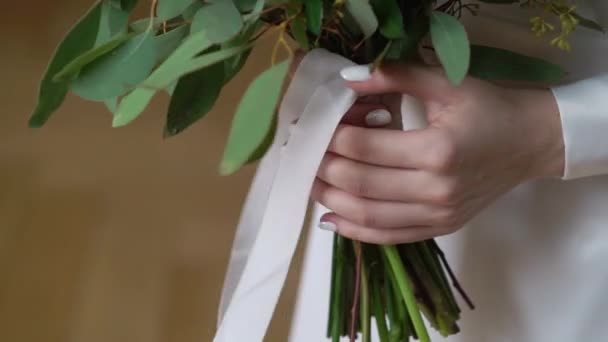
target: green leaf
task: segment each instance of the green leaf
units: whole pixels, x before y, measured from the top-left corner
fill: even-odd
[[[199,1],[196,1],[183,11],[182,14],[183,19],[190,21],[194,18],[195,15],[203,5],[203,3]]]
[[[133,120],[143,112],[153,97],[156,94],[156,90],[145,88],[137,88],[127,95],[123,97],[115,113],[114,118],[112,123],[113,127],[118,127],[126,125]]]
[[[219,44],[227,41],[238,34],[243,27],[243,22],[240,13],[231,0],[217,0],[211,3],[203,5],[195,15],[192,23],[191,32],[196,33],[201,31],[205,31],[209,40],[214,43]]]
[[[97,4],[72,28],[59,45],[54,54],[42,80],[40,86],[37,104],[29,121],[29,127],[41,127],[49,118],[62,104],[69,89],[69,82],[53,82],[54,75],[74,59],[94,46],[97,36],[101,14],[101,5]]]
[[[471,45],[471,64],[469,74],[478,78],[493,81],[503,80],[518,81],[549,82],[557,81],[563,78],[566,74],[564,70],[559,66],[537,58],[498,48],[478,45]]]
[[[84,53],[73,60],[52,78],[55,82],[68,81],[75,79],[83,68],[101,57],[109,53],[133,37],[133,34],[122,34],[103,44]]]
[[[189,36],[174,51],[144,82],[150,87],[159,90],[167,87],[172,83],[180,77],[173,78],[176,69],[179,69],[182,65],[202,52],[210,48],[214,44],[207,39],[206,33],[202,31]]]
[[[167,32],[159,35],[154,38],[154,41],[156,49],[156,62],[158,63],[163,61],[175,51],[181,43],[188,33],[188,26],[183,25]]]
[[[197,0],[159,0],[157,10],[157,16],[160,21],[165,21],[177,17]]]
[[[389,39],[396,39],[403,38],[405,34],[403,18],[401,13],[401,9],[395,0],[371,0],[370,2],[377,17],[379,22],[380,28],[379,28],[382,35]]]
[[[318,36],[320,35],[324,13],[322,0],[307,0],[304,5],[305,12],[307,21],[308,30],[314,34]]]
[[[148,31],[150,28],[150,22],[153,21],[152,30],[155,31],[159,29],[162,23],[162,22],[159,21],[155,19],[145,18],[134,21],[129,26],[134,32],[138,33],[142,33]]]
[[[242,53],[228,59],[224,63],[225,75],[224,80],[224,84],[228,83],[242,68],[245,64],[251,52],[251,49],[247,49]],[[256,31],[258,27],[264,25],[261,23],[259,21],[257,25],[247,25],[243,31],[236,37],[223,45],[222,47],[225,48],[247,45],[249,41],[253,35]]]
[[[466,76],[470,62],[470,47],[468,38],[464,26],[454,17],[448,14],[441,12],[435,11],[430,14],[430,29],[433,46],[446,72],[448,79],[454,84],[459,84]]]
[[[256,162],[264,157],[266,153],[272,145],[274,141],[276,135],[278,120],[275,114],[272,119],[271,127],[268,131],[262,142],[258,147],[253,153],[247,162],[247,164]]]
[[[141,88],[137,88],[131,93],[124,97],[113,120],[113,126],[117,127],[126,125],[138,117],[143,111],[157,90],[167,89],[174,82],[183,76],[190,73],[209,66],[223,61],[248,49],[250,46],[243,46],[225,49],[215,52],[208,53],[193,59],[189,54],[193,52],[192,48],[192,44],[201,41],[195,40],[187,39],[171,56],[142,83]]]
[[[276,107],[279,101],[283,83],[288,71],[291,61],[287,60],[267,70],[255,79],[242,98],[234,118],[229,138],[220,168],[220,172],[225,175],[233,173],[250,160],[255,153],[262,144],[272,128]]]
[[[179,80],[173,93],[169,107],[165,129],[165,137],[177,135],[197,121],[204,117],[213,107],[219,97],[222,88],[224,84],[224,64],[218,63],[183,77]]]
[[[164,89],[167,93],[168,95],[172,96],[174,91],[175,91],[176,85],[177,87],[177,82],[174,82]]]
[[[117,109],[118,105],[118,98],[117,97],[107,100],[105,100],[104,103],[106,107],[111,113],[115,113]]]
[[[251,12],[254,8],[256,4],[257,0],[234,0],[235,4],[239,10],[239,11],[244,12]]]
[[[290,28],[293,35],[300,48],[306,51],[309,50],[310,46],[308,37],[306,29],[306,21],[304,17],[297,15],[291,23]]]
[[[129,12],[133,10],[137,4],[138,1],[136,0],[120,0],[121,8],[126,11],[130,11]]]
[[[367,0],[346,0],[346,9],[356,22],[364,35],[365,38],[368,38],[374,34],[377,30],[379,26],[378,20],[370,4]]]
[[[129,19],[130,12],[122,9],[119,1],[118,6],[112,4],[111,0],[106,0],[101,2],[102,9],[98,34],[95,45],[96,47],[102,45],[111,40],[117,35],[121,33],[126,33],[128,19]]]
[[[186,60],[178,64],[173,64],[162,70],[158,73],[154,72],[150,77],[143,82],[143,86],[155,89],[163,89],[184,75],[225,60],[242,52],[249,49],[249,45],[241,46],[223,49],[216,52],[207,53],[201,56],[188,60]]]
[[[156,61],[156,47],[154,43],[154,38],[151,32],[146,32],[136,36],[109,54],[105,55],[84,67],[80,72],[78,77],[72,83],[70,87],[74,93],[86,99],[97,101],[102,101],[117,96],[123,95],[132,89],[147,77],[150,73]]]

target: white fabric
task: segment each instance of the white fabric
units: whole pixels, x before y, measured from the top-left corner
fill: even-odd
[[[272,316],[292,260],[305,216],[311,190],[318,168],[335,130],[342,117],[356,100],[356,95],[336,73],[323,73],[315,72],[317,63],[328,53],[321,51],[315,51],[306,57],[297,71],[280,108],[278,133],[271,149],[262,162],[247,200],[238,228],[221,302],[215,342],[262,341]],[[342,61],[333,56],[332,60]]]
[[[578,30],[573,37],[573,52],[561,52],[534,37],[529,30],[528,13],[512,7],[482,5],[485,10],[479,16],[465,20],[473,42],[503,47],[546,58],[565,66],[570,73],[566,83],[554,89],[561,113],[567,154],[565,179],[586,178],[566,181],[558,180],[529,182],[514,189],[485,210],[461,231],[439,240],[462,284],[477,305],[475,312],[464,308],[460,334],[446,339],[432,332],[432,341],[469,342],[551,342],[608,341],[608,326],[605,322],[608,315],[608,269],[605,265],[608,255],[608,176],[601,176],[608,172],[608,98],[606,74],[608,70],[608,37],[588,30]],[[291,342],[325,341],[332,234],[312,228],[306,253],[299,297],[290,338]],[[608,2],[604,0],[579,1],[582,14],[608,25]]]
[[[566,150],[565,149],[566,164],[564,178],[571,179],[604,174],[608,173],[608,139],[603,138],[602,132],[608,132],[608,109],[605,104],[608,91],[608,74],[552,89],[560,110]]]

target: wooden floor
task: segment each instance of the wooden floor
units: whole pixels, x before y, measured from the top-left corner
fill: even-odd
[[[268,65],[271,40],[255,53],[245,72],[224,91],[219,107],[202,123],[177,138],[163,140],[161,136],[166,98],[157,99],[143,117],[127,128],[112,130],[110,117],[103,107],[70,97],[61,111],[41,131],[26,128],[27,119],[34,104],[38,80],[55,45],[64,31],[93,0],[67,1],[30,0],[26,1],[1,1],[0,8],[3,18],[0,24],[1,111],[0,116],[0,342],[194,342],[211,341],[215,324],[215,313],[235,224],[252,173],[250,169],[228,178],[219,177],[216,171],[235,105],[252,75]],[[285,341],[293,298],[296,271],[291,279],[267,341]]]

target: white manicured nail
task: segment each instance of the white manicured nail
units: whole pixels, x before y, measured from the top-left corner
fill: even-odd
[[[378,109],[371,112],[366,115],[365,120],[366,124],[371,127],[375,127],[384,126],[390,124],[392,120],[392,116],[387,110],[383,109]]]
[[[358,66],[349,67],[342,69],[340,73],[341,77],[347,81],[358,82],[369,80],[371,77],[370,70],[369,66],[364,65]]]
[[[337,228],[335,224],[331,222],[320,222],[318,226],[320,229],[328,231],[335,232],[337,231]]]

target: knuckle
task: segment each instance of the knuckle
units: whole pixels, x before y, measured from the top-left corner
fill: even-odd
[[[460,217],[458,211],[454,209],[444,209],[438,216],[436,222],[438,226],[442,227],[441,230],[442,233],[447,233],[451,232],[451,228],[459,226],[460,222]]]
[[[433,193],[431,195],[431,201],[437,204],[446,206],[453,207],[458,205],[460,201],[460,195],[457,187],[455,182],[446,182],[448,181],[435,185]]]
[[[360,204],[357,213],[357,223],[365,227],[369,227],[371,228],[376,227],[378,221],[376,216],[372,209],[371,209],[367,206],[362,206]]]
[[[430,158],[429,163],[432,170],[443,172],[447,172],[453,170],[459,163],[457,147],[455,142],[448,134],[442,134],[434,143],[431,149],[429,157]]]
[[[369,197],[371,193],[372,185],[372,180],[369,174],[362,169],[356,165],[344,165],[340,170],[336,170],[336,177],[340,177],[343,181],[346,191],[356,196],[361,197]]]
[[[363,139],[354,139],[353,142],[352,146],[352,150],[351,152],[353,156],[354,157],[360,160],[367,160],[371,157],[372,151],[369,145],[365,142],[367,140]]]
[[[352,191],[353,189],[354,194],[360,197],[368,197],[370,194],[370,183],[368,178],[362,175],[358,175],[353,182]]]

